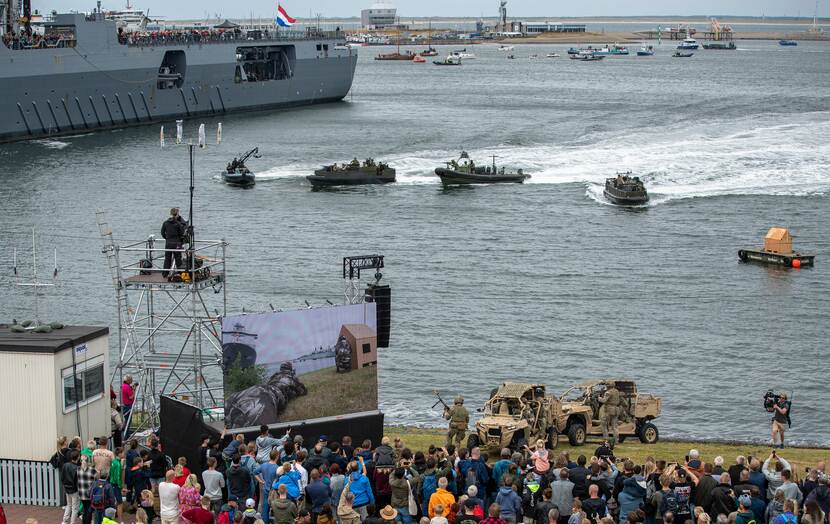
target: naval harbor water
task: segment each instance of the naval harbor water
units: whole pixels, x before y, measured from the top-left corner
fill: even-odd
[[[380,351],[380,402],[389,423],[441,425],[430,391],[438,387],[447,396],[463,392],[470,406],[480,406],[490,388],[504,380],[538,381],[559,392],[573,382],[596,377],[631,377],[666,401],[659,426],[664,436],[758,440],[767,439],[768,419],[760,399],[769,387],[794,393],[792,440],[830,445],[827,358],[830,310],[830,43],[802,43],[796,48],[779,48],[775,42],[739,42],[738,52],[699,51],[690,59],[670,59],[670,43],[664,42],[655,58],[611,57],[597,64],[567,61],[564,46],[516,47],[512,62],[493,45],[471,48],[480,57],[457,68],[371,60],[377,49],[362,49],[352,95],[343,103],[303,109],[223,117],[225,143],[197,154],[197,225],[203,238],[225,237],[231,242],[230,309],[250,311],[342,301],[341,256],[381,252],[388,262],[384,278],[393,288],[392,348]],[[30,227],[37,227],[42,258],[57,247],[62,278],[43,306],[49,320],[115,326],[112,284],[99,246],[94,209],[106,208],[117,237],[139,239],[155,233],[172,204],[186,209],[188,187],[184,149],[159,149],[157,126],[0,147],[0,319],[31,317],[32,297],[13,285],[12,248],[18,247],[22,275],[28,275]],[[442,190],[431,170],[464,149],[481,162],[489,155],[533,174],[529,184]],[[303,177],[318,165],[356,157],[386,160],[398,169],[397,185],[312,193]],[[760,245],[768,226],[791,227],[798,247],[818,254],[815,269],[784,270],[737,263],[738,247]],[[601,200],[601,182],[619,169],[644,174],[653,200],[645,209],[618,209]],[[260,179],[254,190],[223,187],[215,175],[234,155],[256,144],[264,156],[249,163]],[[559,52],[564,58],[530,60],[527,55]],[[185,126],[192,135],[198,120]]]

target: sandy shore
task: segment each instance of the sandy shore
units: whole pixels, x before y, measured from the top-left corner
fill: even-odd
[[[503,40],[497,43],[522,44],[584,44],[626,42],[639,42],[648,37],[647,33],[635,32],[607,32],[601,33],[591,32],[583,33],[547,33],[532,37],[514,38]],[[824,35],[823,38],[818,38],[813,35],[802,33],[764,32],[748,32],[742,33],[738,32],[734,36],[734,40],[771,40],[790,39],[800,41],[814,41],[818,40],[830,42],[830,35]],[[665,35],[662,42],[672,42]],[[701,38],[697,38],[701,42],[706,42]]]

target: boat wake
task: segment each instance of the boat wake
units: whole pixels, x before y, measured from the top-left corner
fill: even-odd
[[[61,150],[71,145],[70,143],[52,139],[40,139],[38,140],[32,140],[32,144],[33,143],[40,145],[49,149]]]
[[[676,199],[730,195],[784,195],[803,196],[827,194],[830,190],[830,124],[827,113],[814,113],[778,122],[757,118],[722,126],[710,125],[690,129],[686,124],[660,130],[641,131],[630,135],[602,137],[593,142],[559,146],[545,146],[503,151],[501,160],[512,165],[526,165],[533,176],[528,183],[586,183],[586,195],[604,203],[602,192],[605,179],[619,171],[629,170],[642,176],[647,182],[653,205]]]
[[[470,155],[481,163],[488,162],[490,155],[497,155],[497,164],[521,168],[532,175],[527,184],[562,184],[585,183],[587,197],[606,204],[602,191],[605,179],[620,171],[632,171],[645,179],[651,199],[649,206],[658,205],[672,200],[729,195],[780,195],[803,196],[830,194],[830,112],[817,112],[798,115],[768,115],[740,120],[702,122],[695,127],[680,123],[654,129],[643,129],[628,133],[593,133],[565,143],[550,145],[537,144],[522,146],[507,144],[494,148],[469,150]],[[398,185],[440,184],[433,170],[458,154],[457,150],[430,149],[394,155],[377,155],[396,169]],[[326,161],[312,164],[294,164],[279,166],[257,173],[257,181],[287,178],[304,178]]]

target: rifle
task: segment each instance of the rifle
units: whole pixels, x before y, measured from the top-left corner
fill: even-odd
[[[450,407],[442,398],[438,390],[433,390],[433,394],[437,397],[438,400],[432,405],[433,410],[438,404],[442,404],[444,408],[444,411],[449,411]]]

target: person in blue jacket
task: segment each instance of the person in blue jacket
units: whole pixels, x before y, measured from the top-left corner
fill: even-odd
[[[352,461],[347,468],[348,473],[347,480],[347,485],[350,491],[354,496],[354,500],[352,505],[353,509],[361,515],[361,519],[364,520],[368,517],[366,506],[376,503],[369,480],[366,474],[366,466],[362,457],[358,457],[359,462]]]
[[[463,485],[465,490],[473,483],[476,485],[479,494],[486,493],[486,489],[489,482],[489,473],[485,462],[481,457],[480,448],[476,447],[470,451],[470,458],[462,460],[458,463],[459,473],[459,484]]]
[[[277,470],[277,477],[272,486],[272,490],[277,490],[280,485],[285,485],[287,490],[287,498],[295,502],[300,498],[301,492],[300,488],[301,478],[301,474],[292,463],[285,463],[281,468]]]

